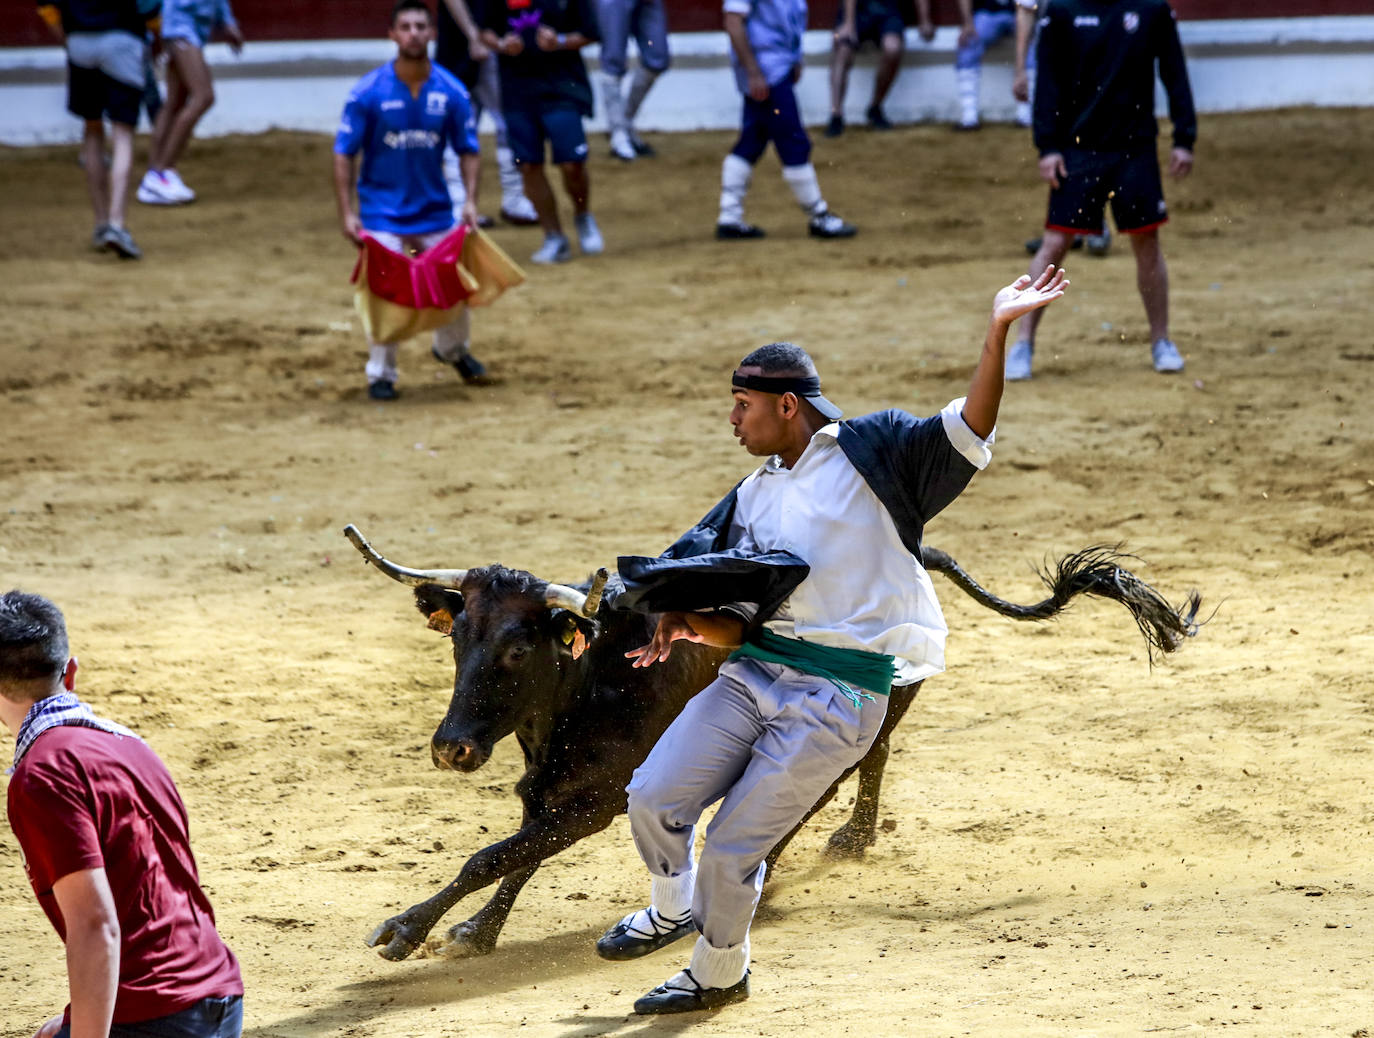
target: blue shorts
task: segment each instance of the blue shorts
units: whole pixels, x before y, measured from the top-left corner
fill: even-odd
[[[802,123],[795,95],[790,78],[786,78],[770,86],[768,100],[760,102],[744,95],[741,131],[731,152],[753,165],[762,156],[771,139],[784,167],[804,165],[810,160],[811,142]]]
[[[111,1024],[108,1038],[241,1038],[243,1017],[242,995],[205,998],[185,1009],[170,1015],[140,1022]],[[54,1038],[70,1038],[70,1023],[65,1023]]]
[[[1068,232],[1098,233],[1103,226],[1104,211],[1109,200],[1116,227],[1123,233],[1148,231],[1167,221],[1167,216],[1157,155],[1153,148],[1129,153],[1101,152],[1067,149],[1063,153],[1067,171],[1058,188],[1050,190],[1046,229]]]
[[[219,0],[164,0],[162,7],[161,35],[164,40],[184,39],[203,49],[218,24]]]
[[[511,103],[507,100],[504,110],[507,140],[517,164],[541,164],[545,162],[545,141],[551,144],[553,163],[558,164],[587,161],[588,145],[583,124],[582,112],[575,101],[560,99],[545,99],[533,104]]]
[[[881,43],[882,38],[886,35],[894,34],[900,37],[904,36],[905,25],[900,11],[897,5],[889,0],[859,0],[856,4],[856,45],[865,42]],[[836,15],[835,28],[839,27],[843,20],[844,6],[840,4]]]

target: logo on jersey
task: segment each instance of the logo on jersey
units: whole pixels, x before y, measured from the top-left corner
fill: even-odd
[[[1126,33],[1132,33],[1136,32],[1140,24],[1140,17],[1138,13],[1133,11],[1128,11],[1123,14],[1123,27]]]
[[[443,137],[438,133],[421,129],[409,129],[389,132],[383,136],[383,143],[387,148],[395,150],[428,149],[435,149],[439,147]]]
[[[446,111],[448,98],[447,95],[441,92],[428,92],[426,99],[426,113],[430,115],[443,115]]]
[[[1097,27],[1100,23],[1098,15],[1080,15],[1075,17],[1074,22],[1074,27]]]
[[[395,99],[391,100],[382,101],[380,105],[380,110],[385,111],[405,108],[405,104],[404,100]]]
[[[1160,199],[1158,203],[1157,210],[1161,216],[1165,214],[1167,210],[1165,200]]]

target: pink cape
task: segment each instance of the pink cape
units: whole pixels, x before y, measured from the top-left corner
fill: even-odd
[[[417,257],[394,252],[366,233],[351,279],[355,286],[355,304],[370,340],[381,343],[394,343],[453,322],[462,307],[488,305],[509,288],[524,281],[523,271],[485,234],[462,225]]]

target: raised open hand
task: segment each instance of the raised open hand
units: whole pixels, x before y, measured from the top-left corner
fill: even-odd
[[[1033,282],[1029,275],[1023,275],[1010,285],[1000,290],[994,298],[993,311],[993,321],[1008,325],[1025,314],[1048,304],[1064,295],[1065,291],[1070,284],[1063,269],[1050,265]]]

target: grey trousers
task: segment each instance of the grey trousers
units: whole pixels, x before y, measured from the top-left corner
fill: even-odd
[[[777,842],[798,824],[832,782],[865,755],[880,729],[888,705],[885,695],[856,703],[830,681],[780,665],[746,658],[722,664],[718,677],[688,703],[635,772],[628,789],[628,814],[636,847],[653,877],[655,895],[672,890],[674,876],[689,884],[696,873],[690,902],[693,920],[710,950],[741,949],[738,979],[747,965],[749,929],[762,887],[765,857]],[[700,863],[693,863],[695,826],[706,806],[722,801],[707,829]],[[674,914],[674,906],[657,906]]]

